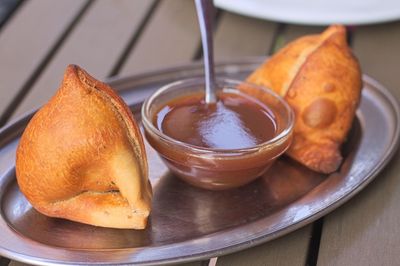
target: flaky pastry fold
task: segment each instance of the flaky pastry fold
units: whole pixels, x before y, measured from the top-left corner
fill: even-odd
[[[353,55],[346,41],[346,31],[344,27],[339,25],[332,25],[321,34],[302,37],[290,43],[275,54],[247,78],[248,82],[266,86],[272,89],[285,98],[295,113],[294,140],[286,154],[313,170],[323,173],[330,173],[336,171],[341,164],[342,158],[340,151],[340,146],[344,142],[351,127],[360,98],[362,85],[360,65]]]
[[[78,66],[70,65],[66,69],[61,86],[54,96],[36,113],[27,126],[22,136],[17,150],[16,167],[17,181],[22,192],[36,210],[48,216],[62,218],[102,227],[144,229],[151,209],[152,190],[148,178],[148,166],[142,136],[129,108],[110,86],[95,79]]]

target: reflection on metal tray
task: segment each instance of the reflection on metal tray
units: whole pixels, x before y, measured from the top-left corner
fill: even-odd
[[[241,188],[225,191],[208,191],[189,186],[170,174],[148,144],[147,148],[150,168],[150,176],[154,192],[153,209],[148,227],[142,231],[99,228],[63,220],[45,217],[34,210],[19,191],[15,178],[14,164],[16,147],[19,137],[30,118],[31,114],[11,123],[0,131],[0,251],[1,255],[29,263],[44,265],[62,264],[119,263],[157,264],[195,260],[233,252],[259,244],[288,233],[313,221],[338,207],[368,184],[386,164],[396,150],[399,138],[399,106],[389,91],[365,75],[361,104],[349,138],[343,149],[345,160],[339,172],[326,176],[312,172],[287,158],[283,157],[263,176],[254,182]],[[140,119],[140,102],[161,85],[180,79],[202,75],[202,66],[197,63],[186,66],[131,77],[115,79],[110,82],[121,94],[130,106],[135,115]],[[260,63],[262,59],[254,58],[231,63],[219,64],[216,71],[220,75],[242,79]]]

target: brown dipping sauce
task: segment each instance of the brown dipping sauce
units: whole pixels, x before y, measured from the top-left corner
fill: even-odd
[[[274,119],[273,114],[267,106],[260,102],[240,93],[228,92],[223,92],[218,94],[218,101],[214,104],[206,104],[204,100],[204,94],[200,93],[182,97],[175,99],[160,109],[155,117],[153,122],[156,127],[165,134],[179,141],[193,145],[207,148],[222,149],[239,149],[252,147],[272,139],[276,134],[276,123]]]

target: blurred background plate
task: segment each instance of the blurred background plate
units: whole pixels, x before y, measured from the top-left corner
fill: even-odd
[[[400,18],[400,0],[304,0],[213,0],[216,6],[226,10],[244,15],[265,19],[288,23],[312,25],[327,25],[337,23],[349,25],[356,25],[378,23],[396,20]]]

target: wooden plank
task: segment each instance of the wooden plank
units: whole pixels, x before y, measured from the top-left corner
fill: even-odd
[[[12,261],[7,265],[10,266],[31,266],[31,264],[28,264],[16,261]],[[173,265],[180,266],[201,266],[200,262],[193,262],[191,263],[187,263],[176,265],[178,264],[171,264],[171,266],[175,266]],[[125,266],[132,265],[130,264],[122,264]]]
[[[313,34],[318,34],[322,32],[325,28],[326,27],[312,26],[307,26],[291,25],[287,25],[284,30],[283,37],[283,39],[286,41],[283,43],[287,43],[296,39],[303,36]]]
[[[298,265],[305,265],[306,259],[306,252],[308,245],[308,241],[304,241],[309,239],[311,230],[310,226],[307,226],[288,235],[259,246],[236,253],[218,258],[217,262],[217,266],[229,266],[237,265],[243,266],[247,265],[256,266],[272,265],[277,266],[284,266],[289,265],[293,266]]]
[[[134,45],[132,52],[129,54],[118,75],[124,76],[186,63],[192,61],[200,45],[200,35],[193,1],[181,0],[170,0],[168,1],[161,1],[154,12],[154,14],[146,25],[139,39]],[[182,266],[196,266],[207,265],[207,262],[198,261],[190,263],[182,264]]]
[[[41,63],[65,30],[86,2],[82,0],[77,1],[61,0],[57,1],[49,0],[39,0],[35,1],[28,1],[19,8],[16,14],[11,18],[0,32],[0,116],[10,103],[16,96],[35,70]]]
[[[2,114],[31,76],[45,58],[57,41],[86,3],[86,1],[75,1],[61,0],[56,2],[49,0],[40,0],[26,2],[5,26],[0,33],[0,114]],[[0,258],[2,266],[9,262],[4,258]],[[52,9],[52,13],[47,11]]]
[[[22,0],[2,0],[4,1],[0,1],[0,30],[3,24],[4,25],[8,19],[13,13],[17,7],[21,4]],[[0,262],[1,264],[1,260]]]
[[[308,26],[290,25],[286,25],[283,27],[283,31],[281,35],[279,35],[277,39],[274,48],[272,49],[274,53],[275,52],[279,50],[281,48],[286,44],[300,37],[307,35],[313,34],[317,34],[321,33],[324,29],[324,27],[314,26]]]
[[[61,49],[50,63],[46,70],[40,78],[16,113],[17,115],[32,107],[38,103],[46,101],[56,89],[66,64],[71,63],[77,63],[84,67],[95,76],[101,78],[108,75],[132,36],[132,33],[136,31],[151,5],[152,1],[145,0],[139,1],[123,0],[125,1],[97,1],[79,24],[77,28],[66,41]],[[188,7],[194,7],[187,1],[171,1],[168,6],[164,1],[157,10],[160,10],[152,15],[152,21],[145,30],[139,41],[139,45],[133,47],[132,53],[144,59],[149,56],[149,63],[154,56],[158,56],[172,63],[178,60],[191,61],[200,41],[197,33],[197,39],[190,38],[189,42],[174,47],[174,43],[182,41],[182,36],[192,36],[197,27],[194,20],[192,27],[188,27],[188,19],[195,15],[193,8],[189,14],[186,12]],[[157,51],[146,49],[150,47],[157,48],[154,43],[160,45],[160,36],[169,31],[165,44],[170,46]],[[201,265],[200,261],[182,265],[187,266]],[[157,67],[161,67],[164,62],[157,61]],[[141,71],[140,63],[136,70]],[[179,23],[184,23],[179,30]],[[13,266],[25,265],[17,263]],[[143,64],[144,69],[149,65]]]
[[[400,230],[398,224],[400,217],[398,203],[400,199],[399,182],[398,177],[400,156],[398,153],[391,163],[382,174],[363,191],[348,203],[325,218],[320,247],[318,261],[318,265],[397,265],[399,264],[398,256],[400,249]]]
[[[146,26],[143,32],[123,66],[119,74],[126,75],[167,67],[190,62],[193,58],[200,44],[200,38],[195,9],[193,1],[181,0],[170,0],[168,1],[161,1],[157,7],[154,14]]]
[[[300,229],[295,232],[254,248],[238,253],[218,258],[217,262],[217,266],[224,265],[230,265],[234,266],[245,265],[305,265],[307,257],[307,252],[311,235],[311,225]],[[307,34],[311,34],[320,31],[320,29],[312,27],[287,26],[285,31],[277,38],[281,46],[298,37]],[[253,24],[249,24],[248,29],[242,28],[240,32],[242,36],[243,40],[248,40],[249,43],[263,42],[265,40],[259,40],[266,28],[262,27],[253,27]],[[272,43],[274,33],[277,29],[277,24],[271,23],[267,34]],[[231,39],[227,35],[219,41],[229,44]],[[237,36],[237,32],[231,31],[232,36]],[[239,26],[232,23],[230,27],[235,28]],[[276,44],[274,44],[264,46],[269,47]],[[239,45],[236,49],[242,49]],[[218,50],[225,50],[222,47]],[[223,46],[225,44],[215,44],[219,45]],[[255,21],[256,24],[261,22]],[[231,53],[238,53],[233,51]],[[228,52],[230,49],[226,49]]]
[[[28,266],[31,264],[28,264],[16,261],[12,261],[7,265],[12,266]]]
[[[181,0],[170,0],[168,1],[160,1],[152,16],[144,28],[142,33],[131,51],[118,74],[124,76],[166,67],[191,62],[200,44],[200,37],[194,5],[193,1]],[[196,266],[206,265],[207,262],[198,261],[184,264],[178,264],[184,266]]]
[[[318,260],[318,265],[399,265],[400,239],[400,211],[399,207],[400,197],[400,180],[398,176],[400,169],[400,156],[398,152],[389,165],[366,189],[345,205],[325,218]],[[400,22],[395,23],[361,27],[356,30],[353,36],[354,50],[360,61],[364,72],[369,74],[387,86],[395,95],[400,96],[400,77],[398,72],[400,59],[400,54],[397,49],[400,45]]]
[[[46,68],[46,69],[18,107],[13,117],[20,115],[25,112],[38,107],[47,101],[54,93],[57,90],[65,69],[67,65],[73,63],[81,66],[97,78],[103,79],[108,76],[132,35],[138,28],[141,22],[146,15],[153,1],[145,0],[136,1],[124,0],[117,1],[105,0],[101,0],[95,2],[88,12],[82,19],[77,27],[63,44],[61,48]]]
[[[236,58],[242,58],[246,56],[259,56],[266,55],[270,49],[273,39],[277,24],[274,23],[238,15],[231,13],[225,12],[221,14],[220,22],[217,28],[214,40],[214,51],[216,60],[228,60]]]
[[[396,23],[385,24],[376,26],[362,27],[356,29],[353,39],[354,52],[359,59],[363,72],[369,74],[391,90],[397,97],[397,99],[400,99],[400,82],[399,71],[400,55],[399,51],[400,37],[400,22],[394,22]]]

